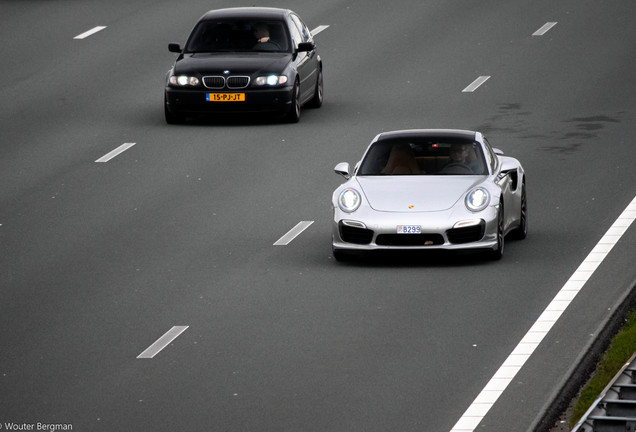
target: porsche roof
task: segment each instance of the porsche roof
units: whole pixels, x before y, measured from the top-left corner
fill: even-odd
[[[375,140],[383,139],[417,137],[435,137],[443,139],[462,139],[474,141],[478,132],[465,130],[451,129],[410,129],[408,130],[403,130],[386,132],[378,134]]]

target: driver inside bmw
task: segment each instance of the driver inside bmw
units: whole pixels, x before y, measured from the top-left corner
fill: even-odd
[[[256,50],[267,51],[276,51],[280,50],[280,46],[277,43],[270,39],[270,34],[268,26],[266,23],[257,23],[253,28],[253,33],[258,42],[252,48]]]

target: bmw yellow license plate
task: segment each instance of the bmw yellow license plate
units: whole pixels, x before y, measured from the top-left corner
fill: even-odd
[[[421,234],[421,226],[411,225],[398,225],[397,228],[397,233],[400,234]]]
[[[211,102],[241,102],[245,101],[245,93],[206,93],[206,101]]]

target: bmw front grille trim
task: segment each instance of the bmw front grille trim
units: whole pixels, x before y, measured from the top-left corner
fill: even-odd
[[[204,86],[209,89],[214,89],[218,90],[226,88],[231,89],[239,89],[246,88],[249,84],[250,80],[250,76],[242,76],[238,75],[236,76],[204,76],[202,80]]]

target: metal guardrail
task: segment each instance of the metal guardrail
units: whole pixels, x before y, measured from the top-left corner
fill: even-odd
[[[636,352],[610,382],[588,410],[570,432],[636,432]]]

